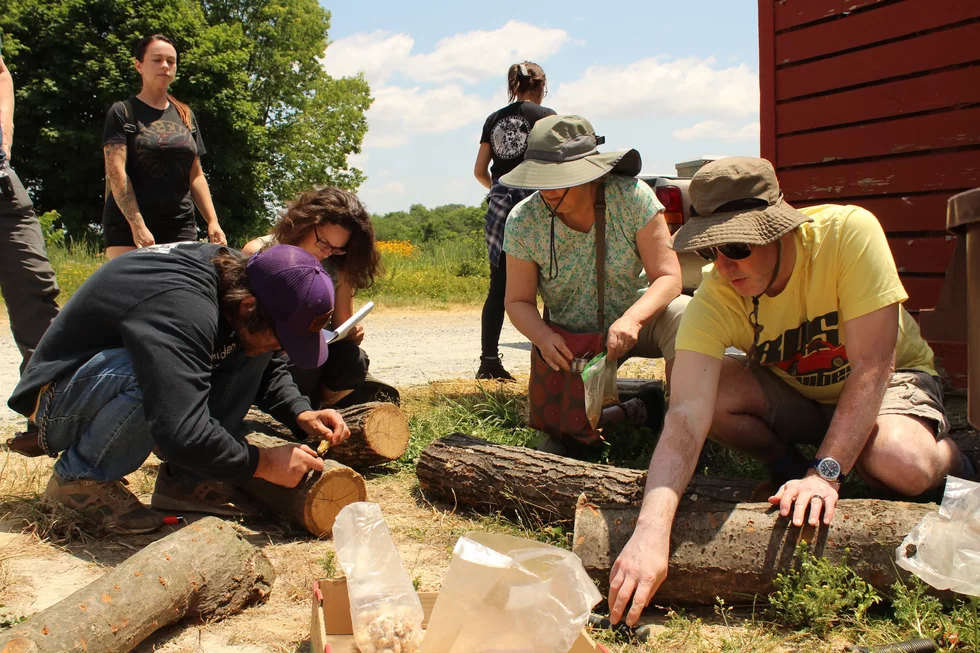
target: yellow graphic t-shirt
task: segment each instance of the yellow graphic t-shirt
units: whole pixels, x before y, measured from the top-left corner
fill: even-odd
[[[755,359],[807,397],[823,403],[836,403],[850,370],[842,324],[908,298],[900,279],[883,230],[874,215],[858,206],[822,205],[800,209],[814,221],[802,224],[795,232],[796,263],[786,288],[775,297],[764,295],[759,298],[759,323],[763,326]],[[754,339],[749,319],[753,300],[740,296],[712,266],[705,267],[704,280],[683,314],[675,349],[699,352],[722,360],[728,346],[748,352]],[[934,375],[933,352],[920,335],[918,326],[905,309],[901,307],[895,369],[915,369]]]

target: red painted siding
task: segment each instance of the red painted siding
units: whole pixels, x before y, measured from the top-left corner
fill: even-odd
[[[961,0],[759,0],[761,152],[775,164],[787,200],[799,206],[827,203],[853,203],[871,210],[881,220],[910,298],[905,306],[914,313],[935,305],[956,239],[945,234],[946,199],[955,193],[980,186],[980,2]],[[939,344],[933,347],[946,373],[956,384],[965,384],[965,356],[963,347]]]

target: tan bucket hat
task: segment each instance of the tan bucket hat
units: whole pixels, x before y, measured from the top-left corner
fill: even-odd
[[[733,243],[764,245],[774,241],[812,219],[790,206],[784,201],[773,166],[766,159],[747,157],[726,157],[707,164],[696,173],[690,183],[689,192],[692,203],[691,217],[673,236],[669,247],[678,252],[686,252]]]
[[[596,148],[604,142],[604,137],[597,137],[591,124],[585,118],[575,115],[562,115],[545,117],[535,123],[529,135],[524,161],[513,170],[499,179],[500,183],[509,187],[536,190],[564,189],[591,182],[611,172],[632,176],[639,174],[642,165],[640,155],[636,149],[609,153],[599,153]]]

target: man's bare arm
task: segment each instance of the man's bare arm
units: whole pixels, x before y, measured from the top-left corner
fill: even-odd
[[[640,515],[633,535],[611,569],[609,601],[611,621],[616,624],[623,615],[633,595],[632,606],[627,616],[627,623],[634,624],[666,576],[671,528],[680,497],[692,477],[713,416],[722,361],[703,354],[680,350],[675,359],[671,388],[671,403],[660,438],[651,461]]]
[[[860,317],[844,322],[842,328],[851,372],[844,384],[828,431],[816,454],[817,459],[831,457],[840,463],[842,471],[851,471],[871,435],[883,397],[893,370],[899,323],[899,304],[892,304]],[[812,469],[803,480],[788,482],[769,502],[779,503],[782,516],[789,516],[794,503],[793,524],[801,527],[808,506],[810,510],[809,524],[816,526],[819,521],[822,509],[824,523],[829,524],[833,518],[838,496],[839,484],[826,482]],[[813,497],[820,497],[819,501],[813,501]]]

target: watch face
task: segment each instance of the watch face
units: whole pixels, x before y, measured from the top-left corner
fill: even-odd
[[[817,470],[820,476],[828,480],[836,480],[840,475],[841,469],[839,463],[832,458],[825,458],[820,460],[817,466]]]

